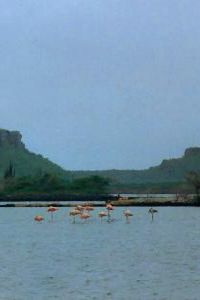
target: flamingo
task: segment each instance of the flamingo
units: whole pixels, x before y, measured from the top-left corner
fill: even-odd
[[[49,208],[48,206],[47,212],[50,212],[51,214],[51,220],[53,223],[53,213],[58,210],[58,208],[51,206]]]
[[[128,209],[127,208],[124,212],[124,215],[126,218],[127,223],[129,223],[129,217],[133,216],[133,213]]]
[[[106,211],[102,211],[98,213],[98,215],[101,219],[101,223],[102,222],[102,218],[108,215]]]
[[[106,206],[106,208],[108,212],[107,214],[108,218],[108,222],[111,222],[111,215],[110,211],[112,211],[114,209],[111,203],[108,203]]]
[[[73,223],[75,223],[75,218],[76,216],[81,214],[81,211],[76,208],[72,210],[69,212],[70,217],[71,216],[73,216]]]
[[[78,210],[81,212],[85,209],[84,208],[82,205],[77,205],[76,208]]]
[[[86,221],[89,217],[90,219],[90,217],[89,213],[82,213],[81,215],[80,213],[80,218],[85,220]]]
[[[94,209],[92,206],[88,205],[84,207],[85,210],[89,212],[89,211],[93,211]]]
[[[154,213],[157,213],[159,211],[155,209],[154,209],[151,207],[148,212],[149,213],[150,213],[152,217],[152,222],[154,218]]]
[[[42,216],[38,215],[37,214],[34,218],[35,221],[40,222],[44,220],[44,218]]]
[[[109,210],[113,210],[114,209],[111,203],[108,203],[106,206],[107,209]]]

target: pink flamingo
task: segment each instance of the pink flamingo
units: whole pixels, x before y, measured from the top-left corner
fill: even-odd
[[[77,205],[76,208],[78,210],[81,212],[85,209],[84,208],[82,205]]]
[[[98,213],[98,215],[101,219],[101,224],[102,222],[102,218],[108,215],[109,214],[105,211],[102,211]]]
[[[94,207],[88,205],[84,207],[85,210],[89,212],[89,211],[93,211],[94,209]]]
[[[85,220],[86,221],[89,217],[90,219],[90,217],[89,213],[82,213],[81,215],[80,213],[80,218]]]
[[[127,208],[124,212],[124,214],[126,218],[127,223],[129,223],[129,217],[133,216],[133,213],[128,209]]]
[[[58,208],[51,206],[49,208],[48,206],[47,212],[51,213],[51,222],[53,222],[53,213],[58,210]]]
[[[108,218],[108,222],[111,222],[111,211],[114,209],[111,203],[108,203],[106,206],[106,208],[108,212],[107,214]]]
[[[73,223],[75,223],[75,218],[76,216],[81,214],[81,211],[75,208],[76,209],[71,210],[69,213],[70,216],[73,216]]]
[[[34,218],[35,221],[40,222],[44,220],[44,218],[42,216],[38,215],[37,214]]]

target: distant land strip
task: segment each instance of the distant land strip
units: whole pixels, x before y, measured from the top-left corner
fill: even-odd
[[[69,195],[65,198],[58,195],[56,197],[52,195],[40,195],[40,197],[33,196],[19,197],[20,196],[12,197],[8,197],[0,198],[0,207],[47,207],[52,205],[59,207],[70,207],[75,206],[79,203],[83,203],[88,202],[95,207],[103,207],[109,202],[113,204],[113,206],[120,207],[124,207],[128,206],[139,207],[143,206],[147,207],[154,206],[172,206],[176,207],[181,206],[200,206],[200,202],[192,195],[187,195],[187,197],[180,197],[178,200],[175,195],[171,195],[166,197],[139,197],[122,197],[118,199],[117,196],[109,195],[89,195],[91,196],[83,195]]]

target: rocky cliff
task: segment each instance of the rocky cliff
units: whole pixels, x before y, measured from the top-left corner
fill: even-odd
[[[22,141],[22,136],[20,132],[18,131],[9,131],[4,129],[0,129],[0,147],[5,147],[9,146],[11,147],[25,149],[25,146]]]
[[[22,134],[18,131],[11,131],[3,129],[0,129],[0,176],[2,178],[11,162],[14,167],[16,176],[34,176],[38,174],[45,173],[51,173],[56,174],[63,177],[68,177],[68,172],[64,170],[60,167],[41,155],[33,153],[26,149],[25,145],[22,141]]]
[[[184,156],[187,157],[196,156],[200,156],[200,147],[190,147],[192,148],[187,148],[185,151]]]

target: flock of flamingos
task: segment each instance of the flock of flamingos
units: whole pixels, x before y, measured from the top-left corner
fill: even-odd
[[[75,223],[77,217],[83,220],[87,220],[91,217],[90,212],[94,210],[95,208],[91,205],[87,203],[85,203],[81,205],[77,205],[69,211],[69,216],[72,217],[73,223]],[[109,223],[113,221],[111,213],[114,209],[113,204],[109,203],[105,205],[105,210],[98,212],[98,217],[99,217],[102,223],[102,218],[106,218]],[[129,223],[130,219],[133,215],[133,213],[128,209],[127,209],[123,211],[123,214],[125,218],[127,223]],[[47,212],[51,214],[51,221],[53,221],[53,215],[59,208],[53,206],[49,206],[47,210]],[[37,222],[40,222],[44,221],[44,217],[40,215],[36,215],[33,219]],[[151,214],[152,220],[153,222],[154,214],[154,213],[158,213],[156,209],[150,208],[148,212]]]

